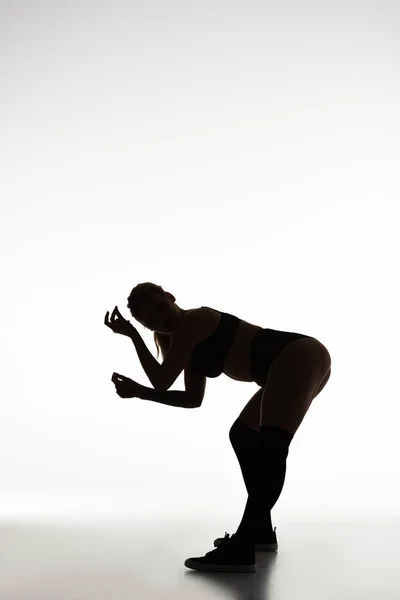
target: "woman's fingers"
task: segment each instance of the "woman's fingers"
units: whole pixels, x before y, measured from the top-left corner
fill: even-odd
[[[104,323],[109,326],[113,321],[113,319],[115,315],[115,311],[117,307],[115,307],[111,314],[111,319],[109,316],[109,311],[106,312],[105,316]]]
[[[120,312],[119,311],[117,306],[116,305],[111,314],[111,321],[117,317],[117,316],[123,318]],[[109,311],[107,311],[106,314],[106,320],[109,314]]]
[[[126,381],[128,378],[125,376],[119,374],[115,372],[114,372],[112,377],[115,379],[123,381]]]

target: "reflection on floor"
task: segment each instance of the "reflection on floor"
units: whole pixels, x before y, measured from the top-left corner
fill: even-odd
[[[248,574],[230,573],[202,573],[185,568],[184,562],[187,557],[202,555],[213,549],[213,540],[229,530],[229,523],[224,522],[217,527],[196,517],[189,521],[179,521],[158,516],[157,521],[144,524],[142,520],[101,524],[74,522],[32,523],[3,521],[0,525],[1,547],[0,572],[0,599],[5,600],[132,600],[176,600],[180,598],[195,600],[314,600],[400,600],[400,520],[386,520],[382,519],[314,522],[288,521],[276,522],[279,550],[273,553],[256,553],[257,572]]]

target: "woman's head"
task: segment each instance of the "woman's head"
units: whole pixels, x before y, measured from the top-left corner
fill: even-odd
[[[160,346],[164,359],[168,350],[172,334],[175,329],[182,314],[186,312],[175,304],[175,297],[168,292],[164,291],[162,287],[149,282],[139,284],[133,288],[128,298],[128,302],[127,306],[133,317],[145,327],[154,331],[154,337],[157,348],[157,359]]]

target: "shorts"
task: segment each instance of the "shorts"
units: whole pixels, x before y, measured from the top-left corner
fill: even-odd
[[[298,339],[313,337],[303,334],[264,328],[258,332],[252,342],[250,353],[250,368],[253,379],[259,386],[264,386],[271,366],[274,361],[285,347],[292,342]]]

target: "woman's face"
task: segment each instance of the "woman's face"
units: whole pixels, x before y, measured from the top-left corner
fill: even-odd
[[[178,312],[177,308],[173,302],[167,298],[157,295],[155,295],[146,302],[141,311],[141,319],[148,329],[162,333],[172,333]]]

